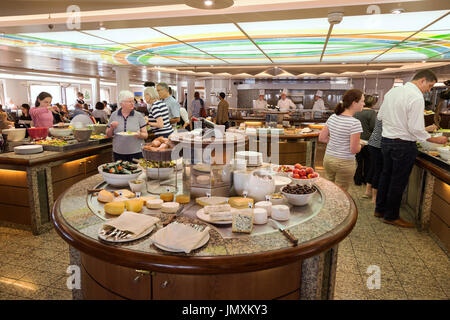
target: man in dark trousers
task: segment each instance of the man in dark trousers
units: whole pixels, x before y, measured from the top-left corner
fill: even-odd
[[[424,99],[423,94],[430,91],[433,86],[437,81],[436,75],[430,70],[422,70],[415,75],[412,80],[404,85],[390,89],[385,96],[377,118],[382,121],[382,135],[381,148],[383,159],[383,169],[380,179],[376,202],[375,217],[384,217],[384,222],[401,227],[411,228],[415,225],[400,218],[399,213],[403,193],[405,189],[417,155],[416,141],[428,141],[434,143],[443,144],[447,143],[447,136],[432,137],[426,132],[424,122]]]

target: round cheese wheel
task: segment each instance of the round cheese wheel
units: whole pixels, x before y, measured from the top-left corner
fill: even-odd
[[[272,215],[271,213],[272,218],[276,220],[283,221],[289,220],[290,216],[290,210],[288,206],[284,205],[276,205],[272,206]]]
[[[269,216],[270,218],[272,211],[272,203],[269,201],[260,201],[255,204],[255,208],[261,208],[266,210],[268,218]]]
[[[162,205],[164,202],[163,200],[159,199],[155,199],[151,200],[147,200],[146,203],[147,208],[152,209],[161,209]]]
[[[253,210],[254,218],[254,224],[263,224],[267,223],[268,214],[267,213],[266,209],[262,208],[256,208]]]
[[[210,176],[208,175],[202,175],[198,176],[196,180],[198,184],[209,184],[210,182]]]
[[[174,197],[174,194],[169,192],[165,193],[161,193],[160,195],[160,199],[161,199],[166,202],[170,202],[173,201]]]
[[[180,205],[178,202],[166,202],[162,204],[161,211],[164,213],[174,213],[179,209]]]
[[[176,198],[176,202],[177,202],[181,204],[186,204],[190,202],[190,196],[188,195],[177,195]]]

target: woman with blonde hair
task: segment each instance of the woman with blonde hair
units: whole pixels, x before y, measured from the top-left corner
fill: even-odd
[[[335,113],[327,121],[319,136],[319,141],[327,144],[326,150],[323,163],[326,173],[326,178],[340,186],[342,189],[347,190],[351,183],[356,169],[356,165],[355,154],[361,151],[360,136],[362,129],[361,122],[352,116],[357,112],[360,112],[364,105],[364,95],[360,90],[352,89],[345,93],[342,100],[335,108]]]

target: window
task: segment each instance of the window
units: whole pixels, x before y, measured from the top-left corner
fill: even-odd
[[[58,85],[30,85],[30,89],[31,99],[32,103],[34,104],[38,95],[42,92],[46,92],[50,94],[52,97],[52,104],[60,103],[61,104],[62,103],[61,94],[61,87]]]
[[[100,88],[100,101],[107,101],[107,103],[111,103],[110,98],[110,89],[108,88]]]
[[[68,108],[68,110],[70,110],[74,109],[74,105],[77,99],[77,95],[78,89],[77,87],[70,86],[66,88],[65,87],[66,99],[66,104]]]

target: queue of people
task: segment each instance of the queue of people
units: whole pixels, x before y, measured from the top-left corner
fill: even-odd
[[[434,124],[425,128],[424,119],[424,111],[425,105],[424,94],[430,91],[437,81],[436,75],[430,70],[422,70],[415,74],[412,80],[404,85],[390,89],[386,94],[377,115],[371,108],[376,102],[372,96],[365,96],[361,91],[354,89],[349,90],[345,93],[341,102],[336,106],[335,113],[327,121],[319,136],[319,141],[327,144],[324,160],[326,178],[334,182],[342,188],[347,191],[354,178],[356,182],[366,183],[365,198],[372,198],[372,202],[376,203],[374,215],[383,219],[384,223],[411,229],[414,225],[400,217],[400,208],[402,196],[407,184],[418,152],[416,141],[426,141],[439,144],[446,144],[449,139],[445,136],[433,137],[429,134],[438,128]],[[359,154],[361,168],[356,176],[357,164],[355,155]],[[368,140],[367,147],[360,141]]]

